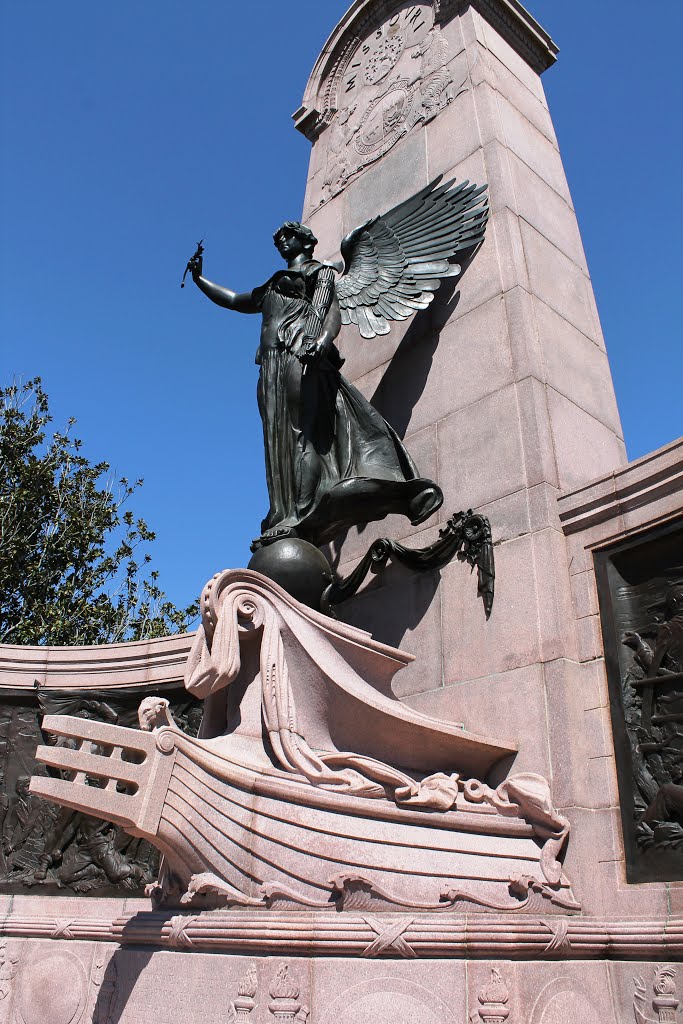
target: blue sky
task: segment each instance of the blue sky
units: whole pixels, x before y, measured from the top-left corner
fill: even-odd
[[[158,533],[153,556],[166,592],[180,604],[191,600],[209,576],[224,566],[245,564],[267,504],[255,392],[257,319],[221,314],[192,289],[179,290],[180,275],[198,237],[205,236],[211,276],[242,290],[264,281],[278,265],[270,235],[282,220],[300,215],[310,145],[291,125],[314,60],[346,2],[303,0],[294,5],[269,0],[252,6],[205,0],[107,4],[26,0],[6,7],[0,48],[2,108],[0,287],[1,382],[41,374],[58,426],[74,415],[88,456],[109,461],[118,475],[146,478],[133,506]],[[681,123],[683,91],[679,48],[683,21],[681,0],[660,0],[646,9],[634,0],[530,0],[531,11],[561,47],[560,59],[544,81],[576,207],[609,351],[629,454],[633,459],[683,434]]]

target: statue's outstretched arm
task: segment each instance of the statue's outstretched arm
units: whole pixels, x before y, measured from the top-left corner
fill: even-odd
[[[201,254],[196,254],[188,265],[191,270],[193,280],[203,293],[219,306],[244,313],[260,313],[260,307],[253,297],[252,293],[238,293],[214,283],[202,276],[202,259]]]
[[[244,313],[260,313],[260,308],[253,299],[252,293],[238,293],[214,283],[200,275],[192,276],[199,289],[219,306]]]

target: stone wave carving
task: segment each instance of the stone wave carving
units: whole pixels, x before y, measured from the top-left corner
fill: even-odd
[[[468,892],[466,888],[451,886],[441,892],[438,902],[422,901],[394,893],[386,886],[377,884],[360,874],[344,873],[329,880],[329,893],[325,899],[311,899],[298,890],[296,886],[273,882],[260,887],[256,896],[247,896],[213,873],[206,872],[191,876],[186,892],[180,897],[181,904],[191,906],[199,898],[209,893],[216,895],[226,907],[259,908],[271,910],[362,911],[373,910],[447,911],[464,907],[505,913],[532,912],[578,912],[582,908],[572,897],[527,875],[509,882],[508,898],[499,902]]]

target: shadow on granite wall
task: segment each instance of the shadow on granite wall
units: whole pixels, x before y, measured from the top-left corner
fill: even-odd
[[[456,288],[462,276],[455,281],[446,279],[441,286],[434,301],[427,309],[416,315],[398,346],[382,377],[381,381],[370,399],[371,403],[391,425],[401,439],[405,437],[412,414],[425,389],[440,336],[440,332],[456,308],[460,299],[460,293]]]
[[[460,283],[473,259],[470,254],[458,279],[444,280],[431,306],[416,315],[399,344],[370,400],[372,404],[390,424],[402,440],[405,436],[414,410],[424,393],[443,326],[448,322],[460,300]],[[409,636],[429,614],[434,616],[436,626],[440,617],[440,610],[434,607],[441,577],[438,571],[419,574],[393,563],[366,586],[362,593],[340,605],[337,611],[342,620],[371,632],[374,639],[398,648],[406,640],[410,651]],[[357,528],[354,548],[367,537],[358,554],[364,553],[378,536],[393,536],[390,519],[377,524],[362,524]],[[333,569],[338,570],[351,531],[346,531],[325,549]],[[421,529],[437,525],[436,521],[428,521]],[[427,468],[418,464],[419,472],[428,472]],[[376,600],[380,589],[384,600]],[[407,535],[403,529],[400,540]]]
[[[128,1002],[132,995],[139,979],[149,964],[154,953],[154,948],[132,950],[124,947],[116,949],[108,961],[99,988],[92,1016],[93,1024],[118,1024],[123,1019]],[[125,936],[127,924],[122,931]]]
[[[361,594],[340,605],[337,610],[340,620],[369,631],[375,640],[393,647],[401,647],[405,639],[422,621],[429,612],[438,590],[441,574],[437,571],[418,574],[398,564],[390,564],[379,577],[375,578]],[[382,593],[378,601],[378,591]]]

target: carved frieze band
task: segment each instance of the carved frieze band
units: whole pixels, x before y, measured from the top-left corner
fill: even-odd
[[[437,927],[433,914],[410,914],[392,915],[271,912],[266,930],[262,911],[235,911],[213,911],[169,916],[163,913],[143,912],[109,920],[93,918],[73,918],[66,923],[53,917],[10,914],[0,926],[0,934],[8,938],[74,939],[116,943],[124,945],[150,945],[168,949],[244,951],[266,954],[282,951],[294,955],[387,957],[400,958],[512,958],[526,961],[540,958],[589,959],[635,958],[676,960],[683,957],[683,917],[663,920],[603,920],[577,917],[561,918],[515,918],[513,930],[509,916],[440,914]],[[12,962],[7,952],[0,975],[12,974]],[[277,918],[277,931],[271,926]]]

